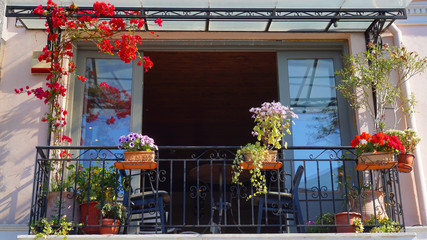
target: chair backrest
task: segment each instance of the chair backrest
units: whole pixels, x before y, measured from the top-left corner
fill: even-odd
[[[297,170],[293,180],[292,183],[291,193],[294,195],[295,193],[297,194],[300,182],[301,181],[304,170],[304,167],[301,165],[300,165]]]

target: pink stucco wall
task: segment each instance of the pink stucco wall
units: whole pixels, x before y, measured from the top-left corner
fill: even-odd
[[[32,51],[41,49],[46,43],[46,34],[42,31],[28,31],[23,28],[15,28],[13,19],[8,19],[8,30],[3,32],[4,44],[4,60],[1,68],[0,91],[0,224],[27,224],[29,219],[29,213],[32,191],[35,155],[35,145],[46,145],[47,133],[47,126],[39,120],[45,111],[45,106],[41,101],[25,94],[18,95],[14,93],[14,89],[27,86],[31,88],[41,86],[45,81],[45,76],[39,75],[31,75],[31,65]]]
[[[413,77],[410,82],[411,89],[415,94],[417,98],[418,102],[416,108],[415,119],[417,123],[418,132],[423,140],[420,142],[419,147],[422,152],[427,152],[427,124],[425,124],[427,121],[427,97],[426,93],[427,87],[427,73]],[[427,22],[426,25],[397,25],[402,32],[403,38],[403,43],[408,49],[412,51],[416,51],[419,55],[423,56],[427,56]],[[427,169],[424,169],[424,173],[427,174]],[[427,156],[423,158],[427,161]]]
[[[421,153],[427,153],[427,124],[425,124],[427,121],[427,97],[426,93],[427,87],[427,73],[425,73],[412,78],[409,83],[412,91],[415,95],[418,101],[416,108],[416,112],[414,116],[416,123],[417,131],[422,139],[418,147]],[[402,33],[403,39],[403,45],[407,47],[411,51],[415,51],[421,56],[427,56],[427,49],[426,45],[427,41],[427,21],[425,24],[409,25],[405,25],[403,24],[398,26]],[[420,161],[424,164],[424,169],[416,169],[413,171],[424,171],[424,176],[427,176],[427,165],[425,161],[427,160],[427,156],[421,154],[421,156],[416,156],[416,161]],[[410,210],[410,206],[403,206]],[[415,181],[413,174],[410,177]],[[427,183],[427,178],[423,180]]]

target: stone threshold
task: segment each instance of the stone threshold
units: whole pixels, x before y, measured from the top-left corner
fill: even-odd
[[[259,240],[266,239],[270,240],[297,239],[309,240],[324,239],[343,239],[347,240],[366,239],[397,239],[401,240],[418,239],[424,239],[422,238],[417,238],[417,232],[406,232],[402,233],[335,233],[319,234],[315,233],[295,234],[157,234],[123,235],[71,235],[67,236],[67,240],[119,240],[132,239],[169,240],[177,239],[181,240],[186,239],[217,240],[249,239]],[[35,236],[29,235],[19,235],[17,239],[26,240],[35,239]],[[65,236],[50,236],[46,239],[53,240],[63,240]]]

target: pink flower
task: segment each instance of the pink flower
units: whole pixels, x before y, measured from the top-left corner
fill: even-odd
[[[158,18],[153,22],[157,23],[161,28],[162,26],[162,21],[163,23],[162,19]]]
[[[65,141],[71,143],[72,141],[73,140],[69,137],[64,135],[62,138],[62,141]]]

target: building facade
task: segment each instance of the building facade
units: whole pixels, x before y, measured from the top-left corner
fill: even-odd
[[[264,31],[265,25],[257,23],[211,21],[208,31],[198,31],[199,23],[169,23],[164,21],[164,29],[159,29],[158,38],[149,32],[141,33],[144,39],[141,51],[154,61],[154,68],[145,74],[135,63],[125,65],[118,58],[99,54],[94,47],[82,42],[77,44],[75,57],[79,74],[87,76],[89,84],[97,84],[99,80],[129,94],[120,110],[120,115],[110,109],[100,110],[90,104],[99,96],[91,95],[88,86],[70,77],[66,105],[69,109],[67,133],[74,139],[72,144],[78,146],[114,146],[118,137],[132,131],[144,133],[154,137],[160,146],[238,146],[250,141],[251,121],[248,109],[265,101],[279,101],[294,108],[300,116],[287,140],[290,146],[348,146],[355,135],[365,131],[372,131],[373,123],[368,121],[366,112],[353,112],[346,101],[336,92],[335,87],[339,80],[333,73],[343,67],[341,56],[348,54],[356,54],[366,50],[366,37],[363,31],[351,31],[351,23],[339,22],[330,28],[344,28],[342,31],[310,32],[317,24],[295,23],[296,33],[290,29],[283,31],[274,29],[282,26],[272,24],[269,31]],[[24,26],[13,17],[6,18],[2,13],[1,45],[0,120],[0,231],[12,239],[18,234],[27,234],[33,188],[35,147],[49,145],[48,128],[41,120],[48,107],[40,101],[25,94],[16,94],[13,89],[25,86],[35,88],[45,84],[46,73],[31,73],[35,51],[40,51],[47,42],[47,34],[42,30]],[[403,4],[407,8],[408,20],[396,20],[381,36],[382,42],[391,45],[402,45],[427,57],[427,49],[424,44],[427,39],[427,1],[415,1],[404,3],[400,1],[391,1],[384,6],[393,7]],[[408,174],[401,174],[402,198],[406,226],[427,226],[427,191],[426,186],[427,165],[423,163],[423,152],[427,152],[426,140],[422,140],[418,147],[414,170]],[[397,127],[403,129],[410,127],[416,129],[422,139],[427,139],[427,115],[423,112],[427,107],[427,98],[424,93],[427,86],[425,73],[415,77],[409,82],[408,91],[414,92],[418,100],[417,111],[411,119],[405,117]],[[12,1],[3,4],[17,5]]]

